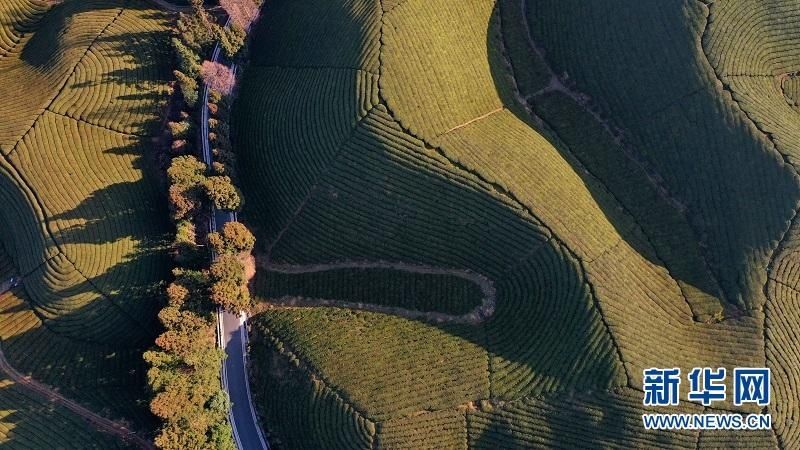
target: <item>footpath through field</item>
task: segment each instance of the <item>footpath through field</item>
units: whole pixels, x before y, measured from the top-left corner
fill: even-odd
[[[455,323],[478,324],[490,318],[494,313],[496,306],[496,291],[493,281],[485,276],[468,270],[463,270],[397,262],[377,261],[344,261],[336,263],[301,265],[273,264],[275,263],[260,264],[259,267],[269,272],[288,274],[304,274],[346,269],[368,270],[373,269],[388,269],[402,272],[437,275],[446,275],[460,278],[476,284],[483,293],[481,303],[469,312],[459,315],[427,311],[419,311],[400,307],[317,298],[308,298],[300,296],[287,296],[270,300],[270,305],[282,307],[309,307],[330,306],[342,308],[355,309],[394,315],[408,319],[419,319],[437,323],[450,322]]]
[[[95,413],[75,402],[63,396],[51,388],[34,380],[28,376],[23,375],[11,366],[0,347],[0,370],[16,383],[34,392],[50,402],[63,407],[80,416],[97,429],[117,436],[126,442],[133,444],[143,449],[155,449],[153,444],[122,425]],[[9,281],[0,285],[0,294],[4,293],[19,282]]]

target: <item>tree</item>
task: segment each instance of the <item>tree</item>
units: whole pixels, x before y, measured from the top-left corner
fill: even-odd
[[[176,185],[188,188],[197,186],[201,184],[205,181],[205,172],[207,168],[206,164],[198,160],[194,155],[183,155],[172,159],[170,166],[167,170],[168,177],[172,185]]]
[[[242,202],[241,195],[238,189],[232,183],[230,177],[226,176],[211,176],[206,178],[203,184],[207,196],[216,209],[236,211],[240,209]]]
[[[223,227],[223,236],[232,249],[237,252],[250,252],[254,248],[256,240],[255,237],[246,226],[238,222],[227,222]]]
[[[218,91],[226,96],[231,93],[235,85],[236,80],[234,72],[228,67],[220,63],[209,61],[204,61],[200,67],[199,72],[204,82],[212,89]]]
[[[245,268],[243,264],[236,255],[228,254],[223,254],[214,261],[210,268],[210,273],[211,277],[214,281],[209,290],[209,294],[212,302],[231,312],[238,312],[250,307],[250,296],[245,281]]]
[[[232,23],[243,30],[247,30],[252,23],[258,18],[259,12],[259,6],[254,0],[219,0],[220,5],[230,17]]]
[[[178,63],[180,71],[190,77],[195,77],[199,74],[200,66],[200,58],[196,52],[196,51],[184,44],[184,43],[180,38],[173,37],[171,41]]]
[[[167,123],[170,131],[171,136],[175,139],[184,139],[190,136],[193,127],[189,121],[183,121],[177,122],[171,121]]]
[[[189,151],[189,146],[187,140],[181,139],[177,139],[172,141],[171,146],[171,152],[176,155],[180,155],[185,154]]]
[[[204,260],[205,252],[197,245],[195,231],[195,227],[193,222],[189,220],[179,220],[176,224],[176,232],[175,239],[172,246],[172,252],[176,262],[183,266],[196,266]]]
[[[218,257],[210,267],[210,274],[212,278],[217,281],[230,281],[238,285],[242,285],[244,281],[244,276],[245,268],[241,261],[234,255],[225,254]]]
[[[168,303],[171,307],[180,308],[185,303],[189,296],[189,290],[184,286],[176,282],[173,282],[166,288]],[[166,323],[163,325],[168,326]]]
[[[177,81],[185,102],[190,108],[194,108],[199,98],[198,85],[197,80],[194,78],[189,76],[178,70],[174,70],[173,73]]]
[[[209,440],[212,448],[219,450],[236,450],[236,445],[233,439],[233,432],[229,423],[225,422],[220,422],[211,427]]]
[[[255,245],[255,237],[246,226],[238,222],[228,222],[223,226],[222,233],[215,232],[211,233],[207,236],[207,240],[213,251],[219,255],[226,254],[238,254],[251,252]]]
[[[196,187],[188,187],[181,185],[173,184],[168,191],[168,200],[171,218],[176,221],[188,219],[195,215],[202,203]]]
[[[237,313],[245,309],[249,308],[250,304],[249,292],[240,285],[229,281],[223,280],[215,283],[211,286],[210,295],[213,302],[229,312]]]
[[[195,50],[198,54],[203,53],[211,47],[215,38],[215,33],[213,32],[212,25],[207,13],[202,5],[198,5],[192,14],[181,14],[177,23],[178,34],[185,45]]]
[[[234,24],[227,28],[217,26],[217,32],[218,40],[227,58],[234,58],[239,52],[245,44],[247,34],[245,30],[237,24]]]

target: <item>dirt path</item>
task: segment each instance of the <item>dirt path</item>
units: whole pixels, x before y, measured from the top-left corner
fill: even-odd
[[[155,449],[156,447],[149,441],[136,434],[135,432],[120,424],[97,414],[60,394],[51,388],[34,380],[28,376],[24,375],[11,366],[0,347],[0,370],[16,383],[36,393],[49,402],[63,407],[85,419],[89,424],[99,430],[116,436],[126,442],[137,446],[143,449]],[[10,287],[11,283],[7,281],[0,284],[0,295],[4,294]]]
[[[483,294],[482,303],[466,314],[456,315],[437,312],[423,312],[404,308],[338,300],[311,298],[292,296],[285,296],[272,301],[269,305],[280,307],[310,307],[329,306],[362,310],[395,315],[410,319],[416,319],[439,323],[446,322],[476,324],[480,323],[492,316],[495,310],[496,302],[496,292],[493,281],[483,275],[467,270],[452,269],[396,262],[378,261],[344,261],[336,263],[325,264],[295,265],[277,264],[271,263],[258,265],[264,270],[286,274],[302,274],[345,269],[388,269],[414,273],[455,276],[471,282],[479,286]]]

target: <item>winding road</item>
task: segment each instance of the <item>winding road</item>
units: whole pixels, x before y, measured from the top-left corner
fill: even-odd
[[[240,450],[271,449],[263,434],[252,402],[247,369],[247,343],[246,314],[242,313],[238,316],[227,311],[218,311],[218,345],[225,350],[227,357],[224,362],[221,375],[223,386],[230,398],[232,405],[229,414],[235,440]],[[209,112],[208,105],[209,89],[204,84],[203,88],[200,135],[203,159],[206,164],[210,165],[212,161],[208,136],[209,132],[208,127]],[[213,210],[208,231],[215,231],[226,223],[237,220],[236,212]],[[222,51],[217,43],[212,55],[212,61],[217,62]]]

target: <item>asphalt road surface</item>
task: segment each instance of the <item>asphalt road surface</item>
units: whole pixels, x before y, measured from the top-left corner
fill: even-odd
[[[225,380],[225,385],[233,406],[230,413],[235,439],[239,448],[243,450],[258,449],[269,449],[269,446],[255,418],[255,412],[252,404],[246,366],[247,356],[246,352],[247,334],[244,315],[238,316],[226,312],[221,314],[222,333],[225,351],[228,356],[224,364],[223,376]]]
[[[248,379],[246,343],[247,342],[246,315],[239,316],[226,312],[221,312],[218,316],[218,324],[220,340],[219,345],[225,349],[227,357],[223,366],[222,376],[223,386],[228,393],[232,403],[230,419],[235,439],[239,450],[270,450],[269,445],[262,432],[252,403]],[[212,161],[208,136],[208,89],[204,86],[203,93],[201,119],[201,141],[204,162],[209,165]],[[235,212],[213,210],[209,227],[212,232],[220,228],[227,222],[237,220]],[[218,44],[212,55],[212,60],[217,61],[220,54],[220,48]]]

